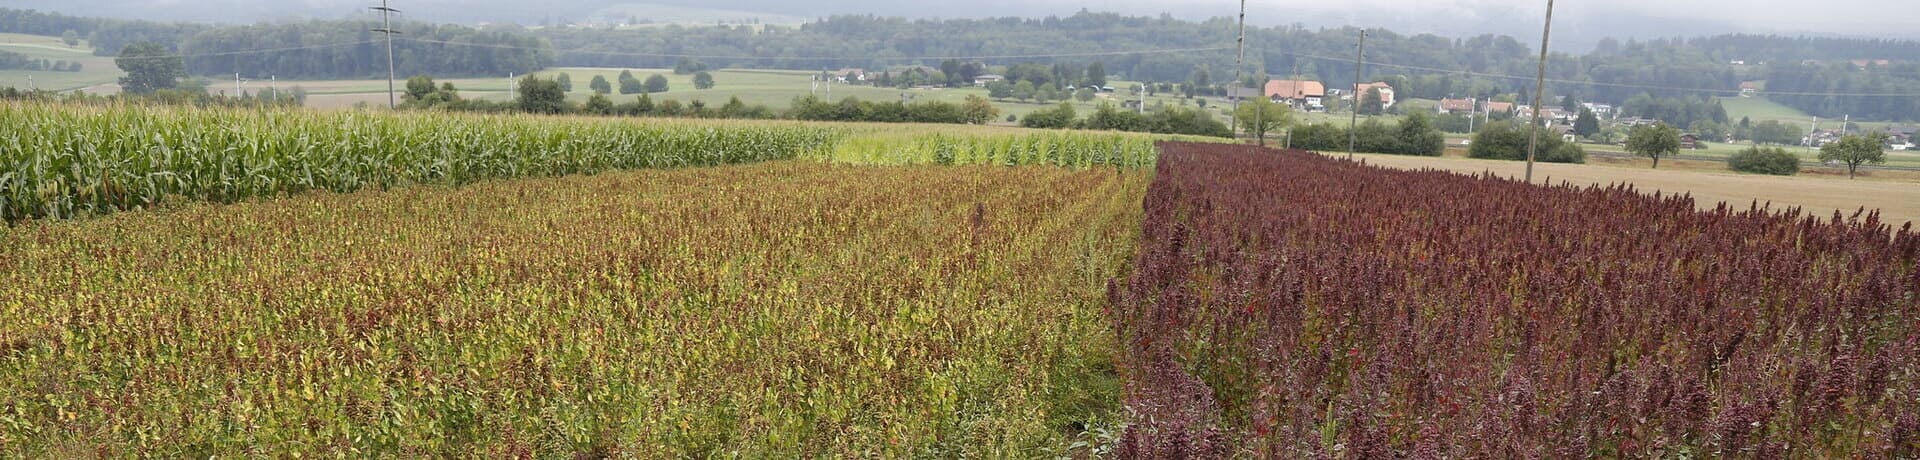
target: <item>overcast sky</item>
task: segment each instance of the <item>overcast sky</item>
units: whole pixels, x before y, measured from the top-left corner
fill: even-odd
[[[1920,0],[1826,0],[1813,2],[1780,0],[1561,0],[1556,7],[1555,35],[1574,48],[1603,36],[1630,37],[1700,36],[1732,32],[1833,35],[1920,39]],[[834,14],[867,13],[887,16],[956,17],[1068,15],[1083,8],[1137,15],[1168,13],[1191,20],[1236,14],[1238,0],[969,0],[941,1],[859,0],[549,0],[531,3],[520,0],[390,0],[419,19],[448,22],[505,21],[536,23],[547,16],[566,18],[617,3],[650,3],[774,13],[811,18]],[[1390,28],[1399,32],[1468,36],[1486,33],[1511,35],[1536,43],[1546,0],[1249,0],[1249,22],[1265,25],[1302,24],[1312,28],[1352,25]],[[230,22],[249,22],[279,17],[345,15],[377,0],[10,0],[14,6],[89,15]]]

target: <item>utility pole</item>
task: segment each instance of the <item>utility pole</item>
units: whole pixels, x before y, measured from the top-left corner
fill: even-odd
[[[373,32],[385,33],[389,72],[389,77],[388,81],[390,109],[397,109],[397,97],[395,91],[395,78],[393,44],[393,36],[401,32],[392,29],[390,15],[401,11],[389,7],[389,0],[382,0],[382,5],[378,7],[372,7],[371,10],[380,11],[383,19],[383,27],[379,29],[373,29]]]
[[[1229,88],[1236,87],[1241,84],[1243,79],[1245,50],[1245,32],[1246,0],[1241,0],[1239,16],[1239,29],[1237,43],[1238,48],[1235,69],[1235,80]],[[1237,119],[1240,97],[1234,97],[1230,90],[1228,96],[1233,102],[1230,118],[1231,127],[1233,131],[1238,131]]]
[[[236,72],[235,77],[235,92],[233,97],[237,99],[243,96],[242,81],[241,74]]]
[[[1804,141],[1809,155],[1813,154],[1813,147],[1815,136],[1818,132],[1818,117],[1814,116],[1810,125],[1810,129],[1808,134]]]
[[[1532,109],[1532,123],[1529,130],[1529,142],[1526,175],[1527,182],[1531,183],[1538,146],[1538,132],[1540,128],[1541,115],[1544,110],[1544,77],[1547,69],[1548,47],[1550,35],[1553,6],[1553,0],[1547,0],[1546,22],[1543,32],[1539,65],[1539,71],[1536,81],[1536,92]]]
[[[37,92],[37,85],[32,75],[28,75],[27,77],[29,85],[30,91]]]
[[[1363,77],[1364,59],[1364,45],[1367,34],[1366,30],[1362,29],[1357,47],[1356,68],[1353,88],[1355,89],[1351,95],[1352,103],[1351,108],[1352,112],[1349,129],[1350,139],[1347,159],[1352,160],[1357,147],[1357,118],[1361,100],[1359,89]]]

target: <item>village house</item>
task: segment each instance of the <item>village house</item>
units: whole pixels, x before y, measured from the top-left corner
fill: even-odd
[[[854,68],[845,68],[832,73],[833,78],[838,81],[843,83],[854,82],[863,82],[867,80],[866,72],[862,69]]]
[[[1582,106],[1588,110],[1593,112],[1597,118],[1606,119],[1612,118],[1615,112],[1615,108],[1609,104],[1583,103]]]
[[[1356,86],[1355,95],[1364,95],[1370,90],[1378,89],[1380,94],[1381,106],[1383,109],[1392,107],[1396,101],[1393,88],[1385,82],[1373,82]]]
[[[1486,110],[1490,113],[1513,113],[1515,110],[1515,104],[1508,102],[1500,102],[1490,101],[1486,103]]]
[[[985,74],[974,77],[974,81],[977,85],[982,86],[992,83],[1005,81],[1006,79],[1003,75],[995,74]]]
[[[1441,114],[1466,113],[1472,113],[1477,112],[1477,100],[1470,98],[1459,99],[1451,98],[1444,98],[1436,105],[1437,111]]]
[[[1318,81],[1300,80],[1274,80],[1268,82],[1264,90],[1265,96],[1276,102],[1288,103],[1298,110],[1314,111],[1325,110],[1324,100],[1327,95],[1325,85]]]
[[[1700,149],[1704,148],[1701,143],[1701,139],[1699,135],[1691,133],[1685,133],[1680,136],[1680,148],[1685,149]]]
[[[1762,89],[1758,81],[1750,81],[1748,82],[1742,82],[1739,86],[1739,93],[1740,97],[1753,97]]]

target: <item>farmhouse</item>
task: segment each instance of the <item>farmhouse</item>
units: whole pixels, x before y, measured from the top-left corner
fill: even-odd
[[[974,77],[974,82],[979,85],[983,86],[990,83],[1001,82],[1007,80],[1003,75],[995,74],[985,74]]]
[[[1749,81],[1747,82],[1742,82],[1739,86],[1739,95],[1742,97],[1754,97],[1761,89],[1761,84],[1757,81]]]
[[[1355,95],[1365,95],[1369,90],[1378,89],[1380,94],[1382,108],[1390,108],[1395,104],[1394,89],[1388,84],[1384,82],[1375,82],[1358,85],[1356,87]]]
[[[867,80],[866,72],[862,69],[854,68],[846,68],[833,72],[833,76],[837,81],[844,82],[862,82]]]
[[[1582,106],[1588,110],[1592,111],[1596,117],[1603,118],[1610,118],[1614,115],[1615,109],[1613,106],[1607,104],[1583,103]]]
[[[1274,80],[1268,82],[1264,90],[1266,96],[1277,102],[1286,102],[1298,109],[1312,111],[1325,109],[1324,98],[1328,95],[1325,86],[1320,81],[1302,80]]]
[[[1436,107],[1438,112],[1442,114],[1463,113],[1472,113],[1476,111],[1477,101],[1471,98],[1458,99],[1452,98],[1442,98]]]
[[[1691,133],[1685,133],[1680,136],[1680,147],[1683,149],[1699,149],[1704,148],[1701,143],[1701,139],[1699,135]]]
[[[1486,110],[1490,113],[1513,113],[1515,104],[1508,102],[1498,102],[1490,101],[1486,103]]]

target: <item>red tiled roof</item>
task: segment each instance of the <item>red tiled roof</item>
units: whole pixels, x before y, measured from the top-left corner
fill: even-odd
[[[1281,80],[1274,80],[1267,83],[1265,92],[1268,97],[1277,97],[1293,99],[1298,99],[1312,97],[1324,97],[1326,93],[1325,86],[1321,82],[1315,81]]]

